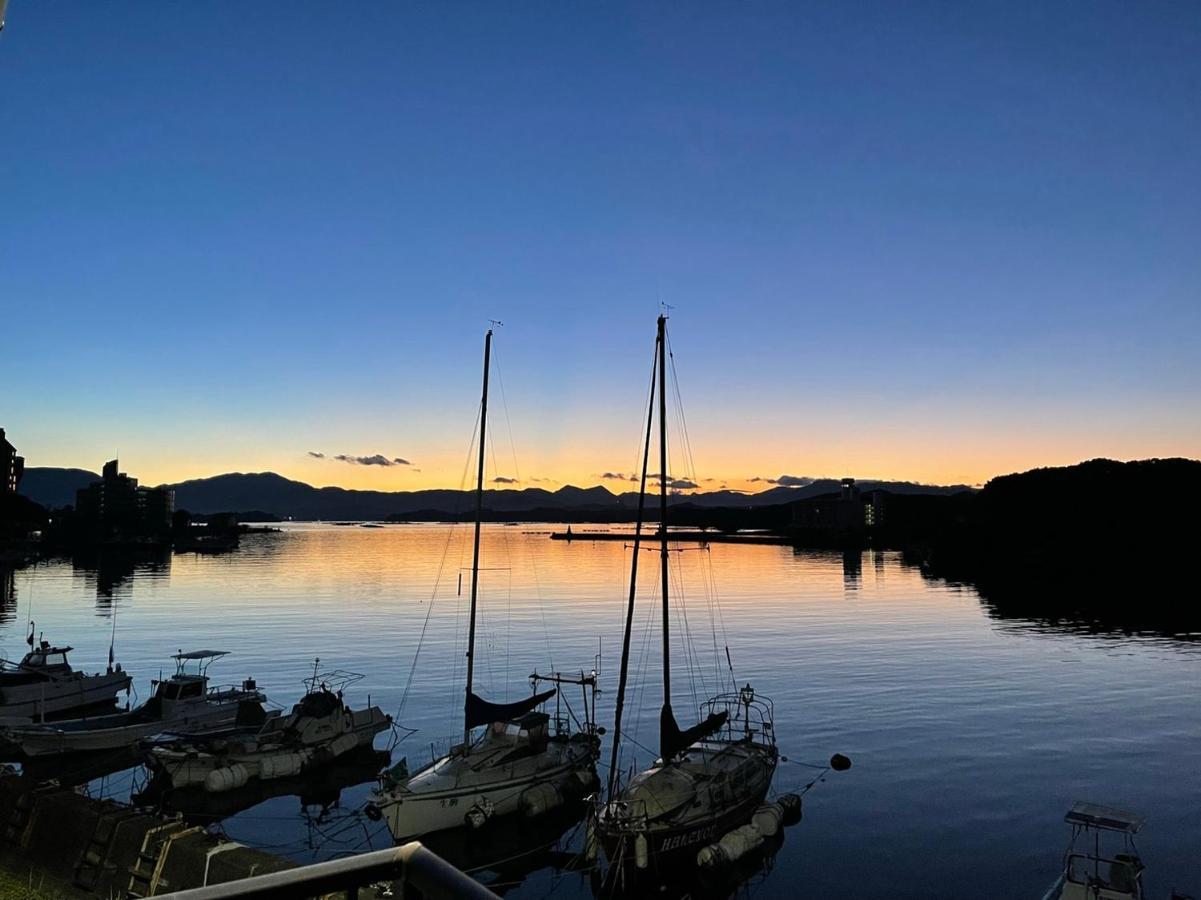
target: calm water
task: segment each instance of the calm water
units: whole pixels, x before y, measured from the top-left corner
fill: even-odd
[[[830,778],[807,795],[804,821],[790,830],[770,870],[755,877],[743,890],[757,896],[1037,897],[1056,875],[1067,834],[1061,815],[1078,798],[1122,806],[1149,816],[1141,841],[1152,897],[1165,897],[1172,886],[1201,893],[1201,646],[1167,639],[1052,632],[1024,622],[991,619],[973,591],[925,580],[892,554],[834,555],[779,548],[721,545],[672,555],[673,574],[695,653],[692,677],[678,634],[675,707],[682,724],[689,699],[714,683],[714,646],[729,642],[737,677],[774,699],[784,762],[775,776],[777,790],[795,789],[813,776],[805,765],[842,751],[854,760],[853,770]],[[426,635],[401,722],[418,731],[394,752],[422,762],[430,742],[456,732],[461,701],[466,600],[456,594],[458,575],[470,562],[469,528],[442,526],[339,527],[295,524],[280,534],[251,536],[235,554],[209,557],[182,555],[129,572],[88,570],[65,561],[15,573],[0,624],[0,645],[10,658],[20,654],[30,600],[39,631],[76,646],[76,666],[103,667],[113,615],[117,615],[117,657],[134,676],[142,696],[175,649],[216,648],[234,652],[212,670],[218,682],[253,676],[280,703],[293,702],[314,659],[367,675],[349,699],[398,710],[423,627]],[[485,532],[478,677],[486,697],[511,699],[528,692],[526,676],[533,670],[591,668],[603,638],[601,719],[610,724],[631,550],[618,543],[550,541],[536,526],[489,526]],[[304,814],[296,797],[278,797],[227,819],[222,826],[231,837],[307,860],[386,844],[386,832],[356,815],[370,785],[343,790],[340,805],[319,822]],[[659,671],[653,603],[656,556],[642,558],[646,589],[635,632],[634,659],[646,692],[635,693],[639,742],[654,745]],[[545,869],[530,874],[511,896],[588,896],[587,881]],[[95,791],[129,796],[128,773],[91,785]],[[1182,576],[1181,597],[1194,589]],[[721,617],[709,615],[716,595]]]

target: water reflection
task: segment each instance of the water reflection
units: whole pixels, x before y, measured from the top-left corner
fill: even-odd
[[[12,568],[0,567],[0,624],[6,624],[14,621],[16,617],[17,605],[16,574]]]
[[[1153,815],[1142,849],[1159,885],[1201,886],[1197,820],[1201,789],[1193,777],[1201,696],[1180,687],[1201,679],[1198,645],[1114,633],[1101,641],[1079,624],[1053,620],[998,593],[930,578],[894,553],[873,551],[871,559],[782,547],[713,544],[709,553],[678,553],[679,594],[696,635],[723,664],[728,643],[737,677],[774,699],[781,752],[798,761],[845,751],[863,765],[806,805],[805,819],[747,880],[719,890],[822,897],[924,896],[932,883],[946,895],[971,896],[981,883],[1006,885],[1006,895],[1039,896],[1058,871],[1062,810],[1078,799],[1094,799]],[[106,583],[122,609],[117,630],[117,656],[142,692],[169,652],[206,646],[235,653],[214,675],[230,682],[252,674],[275,701],[290,703],[316,655],[366,675],[362,690],[388,712],[399,708],[423,629],[425,636],[402,723],[420,729],[415,746],[457,730],[461,707],[466,604],[456,591],[457,572],[471,561],[471,527],[398,526],[375,529],[290,525],[283,535],[247,535],[237,553],[137,563]],[[591,667],[599,637],[605,641],[598,720],[610,723],[631,550],[618,542],[560,542],[497,525],[485,529],[478,676],[488,693],[502,700],[515,675],[538,670]],[[224,810],[223,827],[234,839],[305,861],[388,844],[386,829],[366,833],[355,816],[375,782],[370,778],[321,798],[331,802],[323,825],[298,816],[295,797],[269,797],[247,811]],[[80,669],[104,669],[110,632],[94,615],[100,576],[63,559],[17,574],[20,613],[33,590],[39,628],[75,646]],[[579,829],[564,833],[565,852],[523,853],[527,866],[482,872],[514,896],[592,897],[591,878],[569,862],[580,845]],[[630,714],[630,738],[653,745],[658,713],[655,666],[643,663],[648,691]],[[632,659],[657,659],[661,637],[649,604],[633,638]],[[25,629],[11,614],[13,588],[7,587],[10,613],[0,624],[0,640],[21,647]],[[789,762],[776,771],[776,790],[795,790],[810,774]],[[714,632],[707,618],[714,584],[722,612]],[[643,597],[653,593],[658,572],[646,565]],[[1177,592],[1186,598],[1192,577],[1184,570]],[[682,679],[682,706],[692,685]]]
[[[135,574],[164,579],[170,577],[172,554],[169,546],[130,547],[98,547],[79,551],[72,555],[71,562],[75,576],[83,581],[89,591],[94,591],[97,609],[107,609],[117,598],[127,598],[132,594],[133,582]]]

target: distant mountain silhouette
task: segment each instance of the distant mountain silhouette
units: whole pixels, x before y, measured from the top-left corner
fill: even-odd
[[[76,499],[76,491],[100,479],[100,474],[86,470],[70,468],[34,467],[26,469],[20,483],[19,493],[48,509],[55,509],[67,506],[74,506]]]
[[[283,518],[302,520],[384,519],[390,516],[454,517],[473,509],[473,492],[448,489],[391,492],[347,489],[335,487],[319,488],[269,473],[232,473],[167,485],[175,491],[176,507],[200,515],[235,510],[262,510]],[[601,513],[635,509],[638,500],[636,491],[616,495],[603,486],[585,488],[567,486],[551,491],[540,488],[486,490],[485,509],[502,515],[538,512],[543,517],[556,511],[594,512]],[[729,490],[673,495],[672,505],[689,504],[700,507],[757,507],[786,503],[838,490],[838,480],[823,479],[801,488],[779,487],[751,495]],[[49,508],[75,503],[74,490],[99,478],[97,474],[76,469],[30,468],[21,485],[23,494]],[[861,487],[885,487],[898,493],[954,493],[963,487],[921,486],[907,482],[864,481]]]

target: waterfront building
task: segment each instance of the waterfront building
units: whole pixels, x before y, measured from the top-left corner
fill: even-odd
[[[16,454],[16,448],[7,440],[4,428],[0,428],[0,492],[9,493],[16,493],[24,468],[24,459]]]
[[[102,478],[77,492],[76,512],[82,524],[90,530],[142,535],[170,532],[174,510],[174,492],[164,488],[139,487],[137,480],[119,471],[117,459],[104,463]]]

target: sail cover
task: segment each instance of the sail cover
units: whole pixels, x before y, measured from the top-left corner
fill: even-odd
[[[553,688],[544,692],[535,694],[520,701],[504,704],[493,703],[485,700],[473,693],[468,692],[465,709],[467,729],[500,721],[509,721],[519,718],[552,697],[558,692]]]
[[[660,756],[666,762],[690,745],[720,729],[725,723],[728,717],[728,710],[711,714],[702,722],[682,732],[675,719],[670,705],[664,705],[661,711],[660,724]]]

